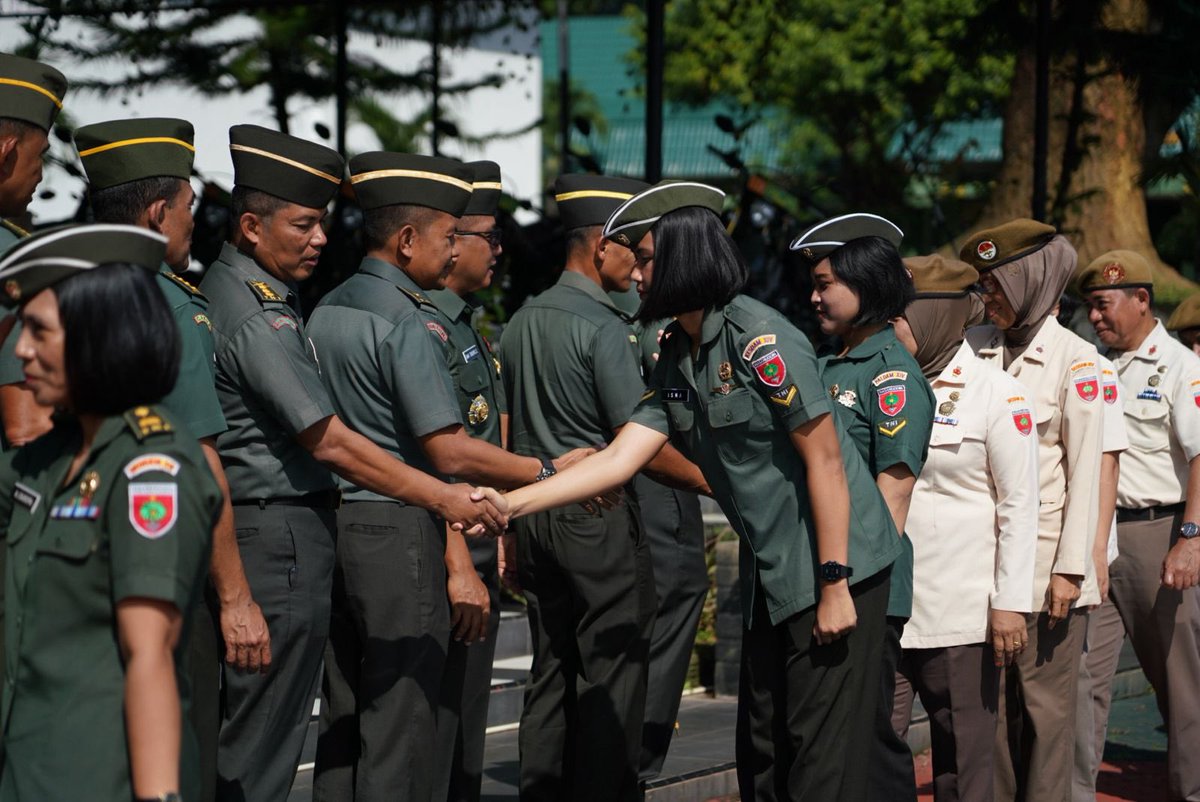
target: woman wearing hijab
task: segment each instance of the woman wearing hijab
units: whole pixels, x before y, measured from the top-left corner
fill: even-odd
[[[997,740],[995,798],[1000,799],[1060,800],[1068,797],[1072,775],[1078,668],[1086,627],[1086,608],[1100,600],[1094,584],[1084,580],[1093,573],[1091,552],[1097,525],[1103,418],[1102,384],[1096,348],[1060,326],[1052,316],[1060,296],[1072,277],[1077,258],[1073,247],[1051,227],[1031,220],[1017,220],[970,236],[959,255],[981,273],[982,297],[990,324],[969,331],[966,339],[978,357],[1005,370],[1030,390],[1039,450],[1039,523],[1032,605],[1034,613],[1027,622],[1027,643],[1002,680]]]
[[[912,544],[904,534],[913,487],[926,459],[934,406],[932,393],[913,358],[896,339],[891,321],[901,315],[913,292],[912,283],[897,250],[903,234],[896,225],[877,215],[858,213],[837,217],[812,227],[791,244],[812,263],[813,301],[823,335],[839,338],[841,350],[820,356],[821,379],[834,402],[835,414],[848,433],[881,492],[904,548],[893,567],[874,738],[869,773],[873,798],[900,802],[917,799],[911,749],[892,725],[894,680],[901,654],[900,638],[912,608]]]
[[[914,489],[907,526],[915,552],[913,610],[902,639],[903,654],[896,680],[894,723],[899,732],[907,732],[915,692],[930,718],[934,797],[937,802],[992,799],[997,703],[1001,667],[1011,665],[1025,647],[1026,615],[1030,613],[1037,534],[1037,448],[1030,391],[1005,372],[976,358],[964,339],[964,330],[982,320],[982,303],[969,290],[979,276],[969,264],[936,256],[906,259],[917,294],[895,326],[897,336],[915,358],[937,397],[928,458]]]

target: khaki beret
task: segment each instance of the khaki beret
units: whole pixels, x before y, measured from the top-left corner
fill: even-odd
[[[650,188],[648,183],[633,179],[587,174],[566,174],[556,178],[553,190],[558,213],[564,228],[568,230],[603,225],[617,208],[640,192]]]
[[[873,236],[883,238],[898,248],[903,238],[903,231],[892,222],[880,216],[867,213],[853,213],[833,218],[814,225],[792,241],[789,250],[798,251],[809,261],[819,261],[852,240]]]
[[[1172,313],[1166,325],[1167,330],[1180,331],[1192,328],[1200,328],[1200,292],[1191,294],[1179,304]]]
[[[185,120],[166,118],[136,118],[104,122],[80,127],[75,132],[75,144],[91,188],[100,190],[142,179],[157,177],[176,177],[186,180],[190,179],[195,152],[193,125]]]
[[[480,215],[493,216],[497,213],[502,193],[501,171],[499,165],[493,161],[482,160],[466,163],[465,167],[472,171],[472,190],[469,202],[461,216]]]
[[[62,107],[68,84],[64,75],[57,69],[41,62],[9,54],[0,53],[0,117],[25,121],[49,131]]]
[[[469,204],[473,190],[474,171],[466,165],[453,159],[412,154],[377,151],[357,155],[350,160],[351,183],[360,206],[365,210],[398,205],[422,206],[460,217]]]
[[[917,297],[935,297],[960,296],[966,293],[979,280],[979,274],[972,266],[960,260],[944,257],[939,254],[910,257],[903,259],[904,264],[911,274]]]
[[[71,276],[110,263],[118,262],[138,265],[157,272],[165,256],[166,238],[143,227],[112,224],[89,224],[64,226],[40,231],[14,244],[0,260],[0,285],[3,289],[0,304],[10,308]]]
[[[1016,219],[995,227],[980,231],[970,236],[959,252],[960,258],[982,274],[1002,265],[1036,252],[1049,243],[1056,233],[1055,227],[1029,219]]]
[[[338,153],[329,148],[306,140],[254,125],[236,125],[229,132],[235,185],[250,188],[308,208],[324,208],[341,186],[345,162]]]
[[[725,193],[719,189],[702,183],[679,181],[663,181],[641,192],[619,206],[608,219],[603,230],[604,237],[629,248],[634,248],[661,217],[669,213],[683,208],[694,207],[707,208],[718,216],[723,209]]]
[[[1102,254],[1085,267],[1077,271],[1074,281],[1078,292],[1082,294],[1095,290],[1141,287],[1153,287],[1153,279],[1149,263],[1140,255],[1130,250],[1114,250]]]

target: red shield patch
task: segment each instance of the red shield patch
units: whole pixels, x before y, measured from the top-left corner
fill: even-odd
[[[1076,391],[1080,398],[1086,402],[1090,402],[1096,399],[1100,393],[1099,383],[1096,377],[1085,377],[1073,381]]]
[[[141,535],[150,539],[156,539],[166,534],[176,523],[178,514],[177,493],[177,483],[130,483],[128,487],[129,519],[134,529]]]
[[[1103,386],[1103,398],[1106,404],[1111,404],[1115,403],[1118,397],[1118,391],[1115,383],[1109,383],[1105,382]]]
[[[1200,407],[1200,391],[1194,391],[1194,401],[1197,407]]]
[[[1029,435],[1033,427],[1033,423],[1029,409],[1021,409],[1012,412],[1012,418],[1019,433],[1024,436]]]
[[[906,385],[892,385],[878,390],[878,404],[881,411],[889,417],[896,416],[904,407],[906,403]]]
[[[777,350],[773,350],[763,356],[753,361],[751,365],[762,382],[770,387],[778,387],[782,385],[787,375],[786,365]]]

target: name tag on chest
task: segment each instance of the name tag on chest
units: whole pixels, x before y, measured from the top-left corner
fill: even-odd
[[[462,351],[462,356],[465,363],[469,363],[474,360],[480,358],[481,354],[480,348],[476,345],[473,345]]]
[[[691,392],[690,388],[663,388],[663,400],[669,402],[689,402],[691,397]]]
[[[13,501],[26,508],[32,513],[37,509],[41,500],[40,494],[19,482],[15,484],[13,495]]]

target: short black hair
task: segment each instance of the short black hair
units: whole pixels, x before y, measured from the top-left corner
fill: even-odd
[[[594,242],[598,236],[602,234],[603,226],[580,226],[566,230],[565,251],[568,261],[576,251],[589,250],[594,247]]]
[[[1074,317],[1082,302],[1071,294],[1067,293],[1060,294],[1056,318],[1057,322],[1064,328],[1070,328]]]
[[[0,137],[5,136],[14,136],[19,139],[24,137],[27,134],[36,131],[43,131],[45,130],[28,121],[9,117],[0,117]]]
[[[363,229],[364,245],[368,251],[384,248],[391,237],[400,229],[406,225],[410,225],[419,230],[428,225],[436,215],[436,210],[423,206],[407,204],[399,204],[379,207],[363,211]]]
[[[142,214],[151,204],[159,200],[166,201],[168,208],[172,206],[182,191],[184,180],[174,176],[155,176],[127,182],[102,189],[90,191],[90,202],[96,222],[135,225]]]
[[[653,226],[655,249],[650,287],[638,315],[638,321],[649,322],[669,318],[687,312],[724,306],[740,292],[747,282],[749,271],[744,259],[717,215],[704,207],[687,207],[666,213]]]
[[[859,315],[850,325],[857,327],[885,323],[901,315],[915,295],[912,279],[894,245],[881,237],[869,236],[852,240],[833,251],[829,256],[831,269],[836,278],[852,290],[859,298]]]
[[[136,406],[157,403],[173,389],[179,372],[180,332],[152,271],[127,263],[109,263],[67,278],[55,285],[60,319],[65,332],[64,359],[71,412],[116,416]]]
[[[235,227],[241,224],[239,222],[244,213],[253,213],[264,221],[289,204],[286,200],[262,191],[243,186],[234,186],[231,192],[232,221]]]

